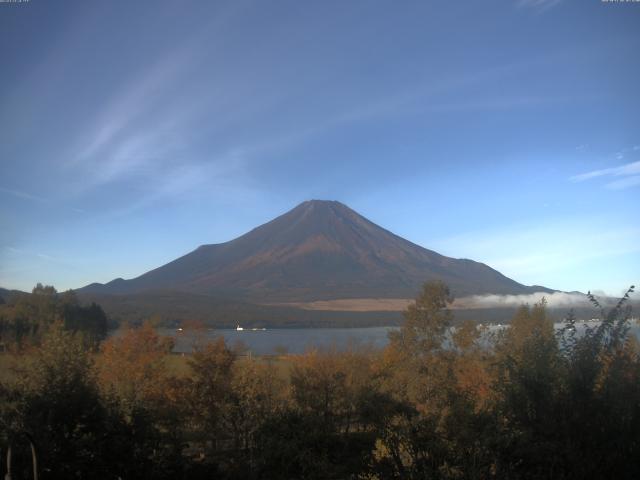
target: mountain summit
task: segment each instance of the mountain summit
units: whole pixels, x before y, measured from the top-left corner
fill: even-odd
[[[447,283],[457,296],[476,294],[517,294],[551,290],[538,287],[528,287],[508,278],[486,265],[471,260],[450,258],[412,243],[371,222],[340,202],[313,200],[304,202],[288,212],[229,242],[202,246],[182,257],[131,280],[116,279],[106,284],[92,284],[80,290],[89,293],[112,294],[130,294],[151,291],[177,291],[197,294],[229,296],[263,302],[284,302],[352,298],[413,298],[426,280],[440,279]]]

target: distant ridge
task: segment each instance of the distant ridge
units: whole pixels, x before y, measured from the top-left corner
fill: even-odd
[[[13,289],[11,290],[0,287],[0,304],[9,302],[10,299],[17,296],[26,294],[26,292],[21,292],[23,291]]]
[[[171,262],[130,280],[119,278],[105,284],[93,283],[79,290],[85,294],[128,295],[155,292],[179,292],[225,298],[238,298],[254,303],[311,301],[350,298],[413,298],[425,281],[439,279],[447,283],[456,296],[491,294],[519,294],[554,291],[544,287],[522,285],[484,264],[467,259],[456,259],[444,256],[408,241],[371,222],[342,203],[335,201],[311,200],[229,242],[202,246]]]

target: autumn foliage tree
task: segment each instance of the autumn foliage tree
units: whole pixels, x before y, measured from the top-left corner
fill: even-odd
[[[127,474],[133,477],[148,474],[160,478],[171,473],[172,469],[177,469],[181,452],[180,425],[177,413],[174,391],[174,382],[166,366],[167,357],[173,346],[173,339],[166,337],[161,337],[149,322],[137,328],[127,328],[119,335],[113,336],[103,343],[97,363],[97,373],[102,394],[108,404],[123,420],[130,449]]]

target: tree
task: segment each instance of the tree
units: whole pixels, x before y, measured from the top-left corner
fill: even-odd
[[[160,337],[154,328],[146,322],[140,328],[128,328],[121,334],[110,338],[102,344],[98,365],[100,385],[106,394],[114,395],[122,405],[125,411],[130,411],[141,405],[148,405],[161,402],[163,389],[168,374],[165,361],[166,355],[170,353],[173,346],[173,339]]]
[[[292,358],[293,365],[290,373],[291,391],[291,403],[276,411],[264,420],[255,436],[257,444],[256,461],[261,478],[290,479],[331,479],[356,478],[369,472],[376,440],[393,402],[388,396],[382,393],[375,368],[376,354],[368,350],[352,348],[344,352],[328,351],[324,352],[314,351]]]
[[[640,351],[637,339],[629,333],[631,310],[628,301],[635,287],[631,286],[615,306],[608,311],[603,308],[594,296],[589,293],[589,298],[597,309],[600,322],[593,326],[584,325],[583,335],[577,335],[577,327],[573,314],[569,316],[564,328],[560,333],[561,355],[566,371],[566,394],[564,414],[559,426],[566,435],[564,440],[566,469],[576,478],[589,476],[619,478],[640,478],[640,464],[633,459],[640,457]]]
[[[249,360],[242,362],[236,362],[233,366],[231,385],[231,393],[227,404],[222,413],[224,427],[231,435],[234,454],[228,457],[235,464],[227,467],[236,471],[236,477],[243,478],[252,478],[256,472],[256,436],[266,422],[277,415],[283,410],[286,400],[286,384],[285,380],[272,365],[266,365],[254,360]]]
[[[63,329],[62,323],[53,323],[44,337],[40,348],[34,351],[31,357],[25,361],[17,372],[17,380],[4,389],[2,422],[9,433],[7,440],[12,443],[25,435],[32,440],[36,447],[39,463],[47,478],[106,478],[109,470],[107,450],[115,448],[106,441],[111,422],[106,409],[101,401],[94,373],[92,360],[79,337]]]
[[[181,467],[180,457],[182,446],[181,430],[183,425],[177,414],[182,412],[175,400],[175,381],[170,377],[166,365],[166,358],[173,346],[173,339],[161,337],[150,324],[146,323],[139,328],[126,330],[121,334],[110,338],[102,344],[101,351],[97,364],[100,388],[105,401],[114,413],[122,419],[123,426],[119,434],[127,446],[127,453],[123,462],[123,478],[171,478]]]
[[[95,350],[99,345],[107,336],[108,324],[107,316],[101,307],[94,302],[87,306],[80,305],[74,292],[70,291],[61,294],[58,307],[60,314],[63,319],[65,329],[75,332],[80,332],[89,346]]]
[[[414,303],[410,304],[403,313],[405,321],[399,333],[393,332],[390,336],[391,343],[413,355],[420,356],[438,349],[442,348],[447,331],[451,324],[453,317],[448,307],[453,300],[448,286],[441,281],[431,281],[424,284],[421,292]]]
[[[88,346],[95,349],[106,336],[107,332],[107,318],[101,307],[94,303],[88,306],[81,305],[73,291],[69,291],[59,294],[53,286],[44,286],[39,283],[33,289],[31,294],[18,295],[9,305],[4,306],[0,312],[0,335],[5,346],[19,350],[30,345],[37,345],[50,327],[56,322],[62,322],[65,329],[82,334]]]
[[[486,361],[480,342],[480,332],[473,323],[464,323],[458,329],[452,330],[453,315],[448,307],[452,300],[449,289],[443,282],[427,282],[416,301],[404,311],[405,323],[397,333],[390,335],[390,344],[385,350],[381,367],[385,378],[384,388],[398,403],[396,408],[397,414],[388,420],[382,432],[376,455],[380,475],[389,478],[470,478],[486,478],[490,473],[490,460],[482,439],[490,424],[486,409],[491,384]]]
[[[227,448],[232,440],[231,436],[226,428],[225,420],[232,403],[232,367],[236,360],[236,355],[226,345],[221,336],[216,341],[200,347],[194,352],[188,363],[190,368],[190,374],[185,384],[189,406],[192,432],[195,436],[205,447],[204,449],[210,460],[215,459],[220,449]]]
[[[550,478],[558,474],[558,465],[562,464],[562,452],[558,427],[560,423],[564,373],[552,319],[547,314],[545,299],[531,307],[524,305],[519,308],[507,329],[496,340],[496,375],[494,390],[497,394],[495,409],[499,421],[495,438],[497,442],[498,465],[502,475],[514,475],[529,478]]]

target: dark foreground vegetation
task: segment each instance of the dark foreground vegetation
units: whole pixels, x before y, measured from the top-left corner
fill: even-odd
[[[3,349],[0,382],[0,446],[3,459],[11,446],[12,479],[33,478],[32,458],[37,456],[37,472],[40,479],[436,479],[640,478],[640,352],[636,339],[628,334],[630,310],[626,305],[627,295],[609,312],[600,311],[602,323],[578,336],[570,315],[563,331],[556,335],[544,303],[521,307],[511,322],[511,327],[488,339],[474,323],[464,322],[448,337],[452,317],[447,286],[430,282],[405,313],[405,324],[383,351],[356,349],[344,352],[312,352],[275,362],[241,359],[221,341],[202,346],[186,361],[187,371],[170,369],[172,340],[159,337],[149,324],[105,340],[106,320],[99,306],[81,307],[72,296],[59,295],[50,287],[37,287],[32,295],[0,307],[0,324]]]

